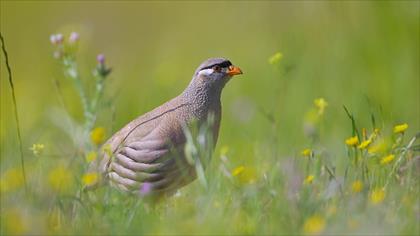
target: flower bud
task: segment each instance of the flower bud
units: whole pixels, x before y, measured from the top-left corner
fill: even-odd
[[[50,36],[50,42],[55,45],[57,44],[57,39],[56,34],[55,36],[54,34]]]
[[[98,63],[102,65],[106,64],[105,63],[105,56],[102,54],[97,55],[97,59],[96,57]]]
[[[151,183],[146,182],[142,184],[140,188],[140,196],[145,196],[149,194],[150,192],[151,194],[152,188],[153,187]]]
[[[97,63],[96,69],[94,73],[97,75],[98,75],[103,78],[105,78],[111,72],[111,68],[107,67],[105,64],[105,56],[102,54],[98,54],[96,60],[97,58],[98,65]]]
[[[57,45],[63,43],[64,39],[64,38],[62,34],[54,34],[50,36],[50,40],[52,44]]]
[[[76,32],[72,32],[69,37],[69,42],[73,44],[74,43],[76,43],[79,39],[79,34]]]

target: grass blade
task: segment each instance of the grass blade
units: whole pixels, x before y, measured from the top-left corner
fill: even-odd
[[[357,135],[360,140],[360,136],[356,126],[355,120],[353,115],[350,113],[345,105],[343,105],[343,107],[347,115],[351,121],[352,123],[352,136]]]
[[[21,166],[24,183],[25,189],[26,192],[27,190],[27,185],[25,168],[24,159],[23,148],[21,136],[20,126],[18,113],[17,108],[16,96],[15,93],[11,70],[8,58],[8,54],[5,45],[3,36],[0,32],[0,39],[2,43],[2,51],[4,55],[5,59],[6,69],[7,67],[9,83],[11,88],[13,105],[14,106],[14,110],[16,125],[17,132],[19,144],[19,148],[21,161]]]

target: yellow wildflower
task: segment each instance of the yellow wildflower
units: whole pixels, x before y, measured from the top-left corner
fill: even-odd
[[[105,129],[102,127],[97,127],[91,131],[91,140],[94,144],[98,145],[102,143],[104,141],[105,137]]]
[[[386,151],[387,145],[386,141],[382,139],[381,139],[377,141],[374,145],[369,147],[368,149],[368,153],[371,154],[375,154],[382,153]]]
[[[98,178],[98,174],[95,172],[88,172],[90,173],[86,173],[82,178],[82,181],[85,186],[90,186],[95,184],[96,182],[97,184]]]
[[[351,137],[345,140],[345,143],[349,146],[356,146],[359,142],[359,140],[357,136],[353,136],[355,137]]]
[[[357,180],[353,182],[351,188],[353,193],[358,193],[362,191],[363,189],[363,182],[359,180]]]
[[[366,139],[368,140],[364,140],[358,147],[360,149],[366,149],[372,142],[372,140],[370,139]]]
[[[304,129],[307,129],[315,125],[320,121],[320,117],[316,109],[315,108],[311,108],[305,115],[304,119],[305,123],[306,124],[304,125],[309,127]]]
[[[37,156],[43,153],[41,152],[44,151],[45,145],[40,143],[34,143],[31,148],[28,149],[31,150],[34,155]]]
[[[279,52],[276,53],[272,56],[270,57],[268,61],[270,63],[268,64],[274,65],[279,63],[283,57],[283,54]]]
[[[106,144],[108,145],[104,145],[102,148],[102,151],[108,155],[108,156],[112,156],[113,153],[112,152],[111,145],[110,144]]]
[[[48,179],[51,186],[55,191],[59,192],[63,191],[64,192],[68,191],[73,183],[73,179],[71,174],[69,170],[63,166],[59,166],[49,172]]]
[[[375,205],[380,203],[384,200],[385,196],[385,192],[384,189],[380,188],[382,189],[376,188],[378,189],[374,189],[371,193],[370,198],[371,203],[375,204]]]
[[[312,183],[314,179],[314,175],[310,175],[306,177],[304,181],[304,184],[311,184]]]
[[[23,235],[28,233],[27,231],[29,230],[27,221],[22,211],[18,209],[6,209],[6,210],[2,212],[2,227],[4,227],[5,228],[1,231],[5,230],[5,235]]]
[[[407,130],[408,126],[408,125],[409,124],[405,123],[403,124],[402,124],[394,126],[394,130],[393,128],[394,133],[403,133]]]
[[[315,105],[318,109],[318,114],[321,115],[323,114],[325,109],[328,105],[328,104],[324,98],[317,98],[319,99],[315,99],[314,102]]]
[[[232,170],[232,176],[236,177],[241,183],[250,184],[255,183],[256,179],[256,174],[255,169],[254,169],[250,167],[239,166]]]
[[[240,166],[236,167],[234,170],[233,168],[232,175],[235,176],[236,176],[242,173],[245,169],[245,167],[243,166]]]
[[[385,165],[391,162],[395,159],[395,155],[391,154],[387,156],[381,158],[380,163],[381,165]]]
[[[222,156],[226,156],[226,155],[229,151],[229,146],[225,145],[220,149],[220,155]]]
[[[306,220],[304,224],[303,229],[304,233],[311,234],[321,234],[323,231],[325,227],[326,221],[325,223],[325,219],[320,216],[316,215],[314,215]]]
[[[90,163],[96,160],[97,156],[97,153],[93,151],[92,151],[88,153],[85,157],[86,162]]]
[[[371,147],[368,148],[368,153],[370,154],[374,154],[378,153],[380,149],[380,145],[376,144],[378,145],[375,145]]]
[[[306,157],[307,157],[311,156],[312,152],[312,150],[308,148],[307,148],[303,150],[302,149],[301,154]]]
[[[23,186],[23,181],[24,181],[22,173],[20,170],[13,168],[10,169],[5,171],[1,177],[0,182],[0,193],[4,193],[16,190]]]

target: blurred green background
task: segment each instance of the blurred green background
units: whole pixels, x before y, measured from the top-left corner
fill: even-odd
[[[419,130],[419,1],[373,2],[138,2],[27,2],[1,1],[1,30],[5,38],[15,79],[19,110],[26,147],[37,140],[49,125],[46,115],[49,107],[59,105],[53,79],[62,77],[60,69],[52,56],[52,47],[48,38],[52,33],[78,31],[81,35],[79,61],[86,76],[96,63],[95,55],[103,52],[113,70],[107,94],[118,94],[113,102],[116,108],[116,128],[180,93],[188,83],[196,67],[206,58],[220,56],[228,58],[243,69],[244,75],[232,81],[226,88],[223,95],[224,115],[219,143],[235,144],[238,152],[249,153],[252,146],[243,144],[256,142],[266,137],[271,125],[257,111],[262,110],[273,114],[279,123],[278,132],[283,153],[288,154],[303,142],[302,121],[304,114],[315,98],[323,97],[330,103],[327,130],[334,131],[349,127],[342,105],[346,105],[367,127],[370,117],[367,96],[374,108],[382,108],[383,120],[395,122],[407,122],[414,131]],[[1,112],[2,158],[14,152],[15,134],[10,95],[4,63],[1,63]],[[291,69],[285,75],[268,64],[267,59],[278,50],[284,55],[282,63]],[[74,115],[81,116],[81,108],[77,100],[72,98],[72,87],[64,85],[66,103]],[[237,115],[245,103],[247,118],[242,119]],[[341,136],[329,136],[332,140],[343,141]],[[103,115],[104,120],[110,119],[108,113]]]
[[[96,55],[104,52],[108,64],[113,70],[106,87],[105,97],[115,106],[115,123],[110,109],[103,109],[96,125],[105,127],[109,136],[129,121],[179,94],[189,82],[197,66],[208,57],[226,57],[243,70],[244,75],[234,79],[225,88],[222,99],[223,117],[217,149],[227,145],[232,152],[231,161],[236,164],[260,165],[266,157],[276,153],[275,158],[294,155],[310,143],[304,132],[304,118],[316,98],[323,97],[329,103],[320,135],[324,146],[339,157],[345,153],[344,139],[351,135],[351,125],[343,109],[343,104],[355,115],[359,127],[371,128],[371,113],[375,114],[378,123],[390,127],[399,123],[409,123],[407,134],[411,138],[420,128],[420,80],[419,76],[420,50],[420,1],[347,1],[343,2],[311,1],[273,1],[189,2],[75,1],[1,1],[1,32],[5,39],[14,78],[26,159],[33,159],[28,148],[34,143],[45,143],[47,152],[57,155],[69,149],[68,141],[51,121],[52,108],[62,106],[54,84],[55,79],[60,81],[65,103],[73,117],[82,120],[81,104],[71,84],[63,78],[60,66],[52,56],[53,50],[49,38],[52,33],[68,34],[73,31],[81,33],[78,60],[86,84],[90,84],[91,71],[96,64]],[[13,110],[3,55],[0,64],[1,122],[1,170],[18,164],[17,140]],[[284,55],[278,66],[269,64],[268,58],[279,51]]]

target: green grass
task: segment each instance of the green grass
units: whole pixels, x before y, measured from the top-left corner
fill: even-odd
[[[3,54],[0,67],[0,129],[0,191],[0,231],[1,235],[16,234],[241,234],[335,234],[419,235],[420,196],[419,175],[419,122],[420,6],[418,1],[358,2],[122,2],[79,2],[23,2],[1,1],[1,32],[5,40],[12,72],[23,147],[26,176],[28,188],[24,187],[12,96]],[[94,142],[107,138],[129,121],[179,94],[188,83],[195,68],[204,58],[224,55],[243,69],[244,75],[234,79],[226,86],[222,97],[223,115],[219,139],[210,165],[205,172],[206,185],[196,181],[180,190],[175,196],[153,204],[151,199],[141,199],[124,194],[108,187],[85,193],[80,191],[87,166],[86,156],[100,148]],[[62,32],[66,38],[72,30],[80,33],[80,40],[75,47],[65,48],[71,52],[66,63],[51,56],[57,48],[47,40],[52,33]],[[94,56],[100,53],[106,54],[106,66],[112,67],[112,74],[101,77]],[[357,135],[360,143],[353,147],[346,144],[346,140]],[[104,138],[99,129],[94,141],[90,136],[92,127],[105,129]],[[406,123],[409,127],[403,132],[394,132],[394,126]],[[372,142],[366,149],[356,147],[370,138]],[[322,109],[320,103],[320,97],[329,104]],[[77,68],[78,77],[68,71]],[[282,56],[269,60],[278,51]]]

